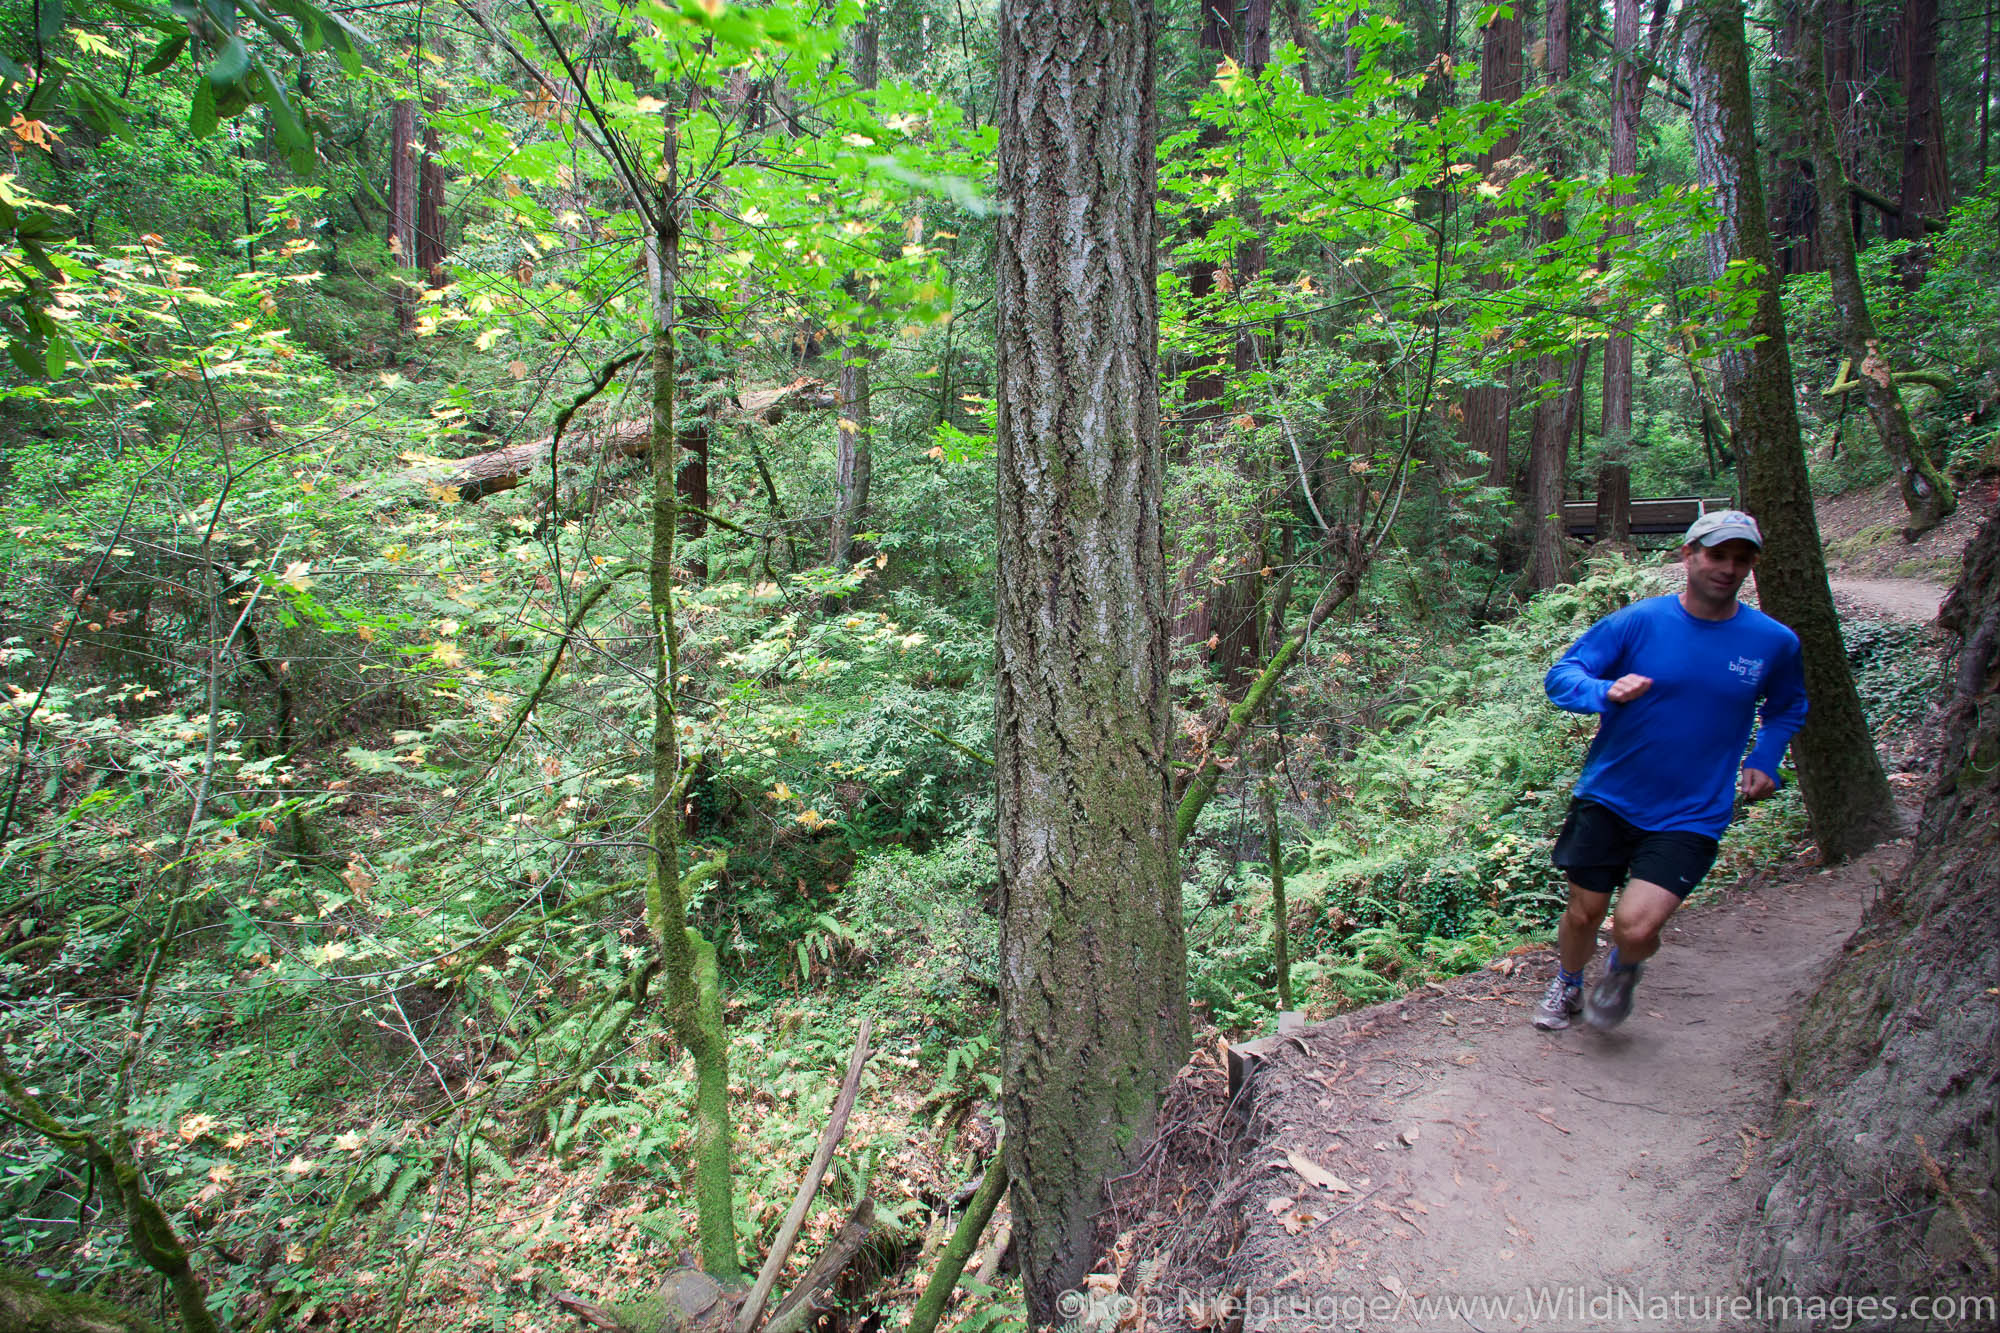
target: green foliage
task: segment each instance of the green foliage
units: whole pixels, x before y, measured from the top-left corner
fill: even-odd
[[[1335,822],[1308,840],[1303,863],[1286,876],[1295,925],[1295,982],[1308,993],[1345,1003],[1364,1003],[1398,994],[1430,977],[1466,971],[1531,939],[1560,911],[1564,898],[1559,875],[1546,863],[1546,839],[1560,820],[1590,721],[1550,708],[1541,689],[1542,674],[1568,643],[1602,615],[1649,591],[1649,580],[1639,568],[1615,560],[1599,563],[1580,583],[1534,599],[1515,622],[1490,628],[1420,674],[1330,776],[1342,798]]]

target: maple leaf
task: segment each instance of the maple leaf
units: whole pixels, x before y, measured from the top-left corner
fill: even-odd
[[[178,1127],[178,1133],[183,1142],[192,1143],[213,1131],[219,1123],[214,1116],[204,1113],[195,1113],[182,1119]]]
[[[337,1149],[348,1152],[359,1152],[365,1144],[365,1138],[357,1132],[350,1131],[334,1137],[333,1146]]]

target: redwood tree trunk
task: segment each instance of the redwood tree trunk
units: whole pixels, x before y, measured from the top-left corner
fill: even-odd
[[[1787,343],[1757,161],[1741,0],[1692,0],[1682,54],[1693,102],[1691,119],[1699,177],[1711,193],[1721,224],[1707,239],[1710,272],[1719,279],[1730,263],[1748,261],[1758,270],[1752,345],[1721,356],[1723,387],[1747,507],[1760,519],[1766,542],[1756,578],[1761,606],[1800,635],[1811,712],[1792,747],[1815,839],[1827,861],[1842,860],[1897,832],[1895,806],[1853,684],[1827,579],[1799,430]]]
[[[1171,841],[1167,623],[1155,275],[1154,11],[1147,0],[1112,7],[1083,0],[1005,0],[1000,11],[998,334],[998,476],[999,562],[996,738],[1002,973],[1003,1093],[1011,1203],[1030,1319],[1039,1326],[1059,1319],[1058,1297],[1087,1273],[1104,1184],[1150,1137],[1162,1090],[1187,1051],[1189,1032],[1178,878]]]
[[[1900,28],[1903,54],[1905,115],[1900,188],[1900,216],[1894,221],[1895,235],[1919,242],[1926,235],[1927,220],[1942,221],[1949,209],[1950,189],[1937,69],[1938,10],[1936,0],[1907,0]],[[1913,277],[1921,277],[1921,261],[1910,270]]]
[[[1512,396],[1511,383],[1473,387],[1464,392],[1462,438],[1468,446],[1483,453],[1488,459],[1487,483],[1497,486],[1511,486],[1509,448]],[[1485,26],[1480,64],[1481,100],[1487,102],[1513,102],[1523,93],[1522,24],[1523,0]],[[1496,164],[1512,158],[1519,149],[1518,136],[1509,133],[1478,159],[1481,177],[1492,177]],[[1492,293],[1501,290],[1507,283],[1499,273],[1483,272],[1477,278],[1479,286]]]
[[[1585,362],[1579,354],[1567,357],[1547,356],[1537,358],[1537,378],[1543,390],[1533,415],[1528,472],[1529,572],[1533,587],[1544,590],[1557,586],[1568,575],[1562,507],[1565,496],[1568,439],[1579,413]],[[1548,0],[1544,38],[1545,64],[1550,83],[1560,90],[1570,73],[1568,0]],[[1540,231],[1543,245],[1552,249],[1567,236],[1567,219],[1560,207],[1544,213]],[[1552,135],[1543,156],[1551,178],[1560,179],[1566,172],[1566,156],[1561,137]]]
[[[1956,507],[1951,486],[1915,435],[1876,334],[1860,278],[1851,223],[1848,185],[1836,144],[1823,69],[1825,30],[1819,9],[1806,11],[1795,66],[1805,106],[1808,138],[1818,190],[1820,233],[1845,354],[1850,359],[1879,439],[1898,474],[1903,500],[1911,516],[1910,537],[1932,528]]]
[[[417,176],[414,146],[417,135],[415,101],[406,98],[395,101],[392,108],[388,233],[387,239],[390,250],[399,265],[414,266],[417,252]],[[399,280],[392,279],[395,289],[394,301],[400,324],[407,329],[414,320],[414,306],[408,291]]]
[[[444,286],[443,262],[447,255],[443,221],[444,167],[439,151],[439,138],[435,127],[427,117],[421,133],[421,161],[417,176],[417,204],[415,220],[414,265],[425,273],[432,287]],[[428,102],[429,111],[436,112],[443,108],[442,92],[433,94]]]

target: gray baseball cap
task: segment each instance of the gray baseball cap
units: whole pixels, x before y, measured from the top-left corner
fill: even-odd
[[[1747,540],[1761,550],[1764,544],[1757,522],[1751,515],[1740,510],[1728,509],[1706,513],[1696,520],[1687,531],[1682,544],[1712,546],[1728,540]]]

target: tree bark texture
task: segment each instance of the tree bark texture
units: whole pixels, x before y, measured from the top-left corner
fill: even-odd
[[[1594,536],[1597,543],[1623,545],[1630,542],[1631,505],[1630,498],[1630,470],[1627,464],[1606,462],[1600,469],[1595,507]]]
[[[393,102],[391,117],[391,146],[389,191],[388,246],[400,266],[413,266],[416,258],[418,195],[417,164],[414,146],[417,135],[415,101],[406,97]],[[414,303],[411,292],[400,280],[391,277],[392,297],[400,326],[407,330],[414,322]]]
[[[1721,223],[1706,241],[1711,274],[1720,279],[1730,264],[1747,261],[1755,266],[1757,298],[1748,345],[1720,357],[1724,398],[1733,434],[1746,505],[1760,520],[1766,543],[1756,577],[1761,607],[1794,630],[1801,639],[1810,713],[1792,748],[1815,839],[1827,861],[1843,860],[1895,833],[1899,820],[1853,683],[1827,578],[1800,435],[1786,337],[1757,163],[1741,0],[1694,0],[1688,13],[1682,55],[1692,98],[1692,124],[1699,177],[1709,189]]]
[[[1487,482],[1494,486],[1511,486],[1512,476],[1509,448],[1512,398],[1511,382],[1467,388],[1462,398],[1462,440],[1488,458]],[[1509,13],[1498,16],[1484,28],[1480,65],[1481,101],[1511,103],[1523,93],[1522,29],[1525,0],[1520,0]],[[1519,149],[1518,137],[1510,132],[1479,158],[1478,168],[1482,177],[1492,178],[1496,165],[1511,159]],[[1497,272],[1481,272],[1477,279],[1479,287],[1495,293],[1507,286],[1505,278]]]
[[[1949,210],[1950,186],[1937,66],[1939,18],[1937,0],[1906,0],[1900,31],[1905,113],[1900,181],[1900,215],[1892,221],[1892,235],[1919,242],[1925,237],[1927,219],[1941,221]],[[1910,272],[1921,277],[1921,261]]]
[[[830,527],[829,556],[835,570],[844,570],[865,554],[855,549],[854,534],[865,526],[872,474],[871,372],[872,351],[864,342],[849,342],[838,378],[838,418],[836,432],[835,509]],[[858,88],[871,89],[877,86],[879,67],[879,21],[872,17],[855,29],[850,54],[854,81]]]
[[[836,511],[833,518],[830,548],[831,564],[838,570],[846,569],[863,554],[857,551],[854,534],[865,526],[872,472],[870,372],[867,349],[855,343],[846,350],[851,363],[841,366],[838,382],[838,419],[836,441]]]
[[[1844,350],[1860,382],[1867,409],[1886,454],[1897,471],[1902,497],[1912,520],[1906,534],[1913,537],[1935,526],[1956,507],[1953,489],[1915,434],[1874,328],[1858,269],[1847,184],[1834,133],[1831,107],[1823,75],[1825,32],[1822,13],[1816,5],[1805,11],[1796,63],[1818,193],[1819,229]]]
[[[1771,209],[1770,224],[1778,270],[1782,276],[1821,271],[1825,266],[1817,225],[1818,193],[1810,165],[1811,155],[1808,131],[1797,111],[1797,101],[1774,96],[1770,100],[1767,135],[1772,142],[1769,199]],[[1812,45],[1805,32],[1804,0],[1784,0],[1773,34],[1776,69],[1797,64]]]
[[[1057,1319],[1057,1298],[1086,1275],[1105,1181],[1148,1139],[1164,1086],[1187,1052],[1189,1031],[1178,877],[1171,838],[1167,610],[1158,406],[1153,8],[1144,0],[1006,0],[1000,12],[999,177],[1003,213],[998,260],[998,488],[999,568],[996,743],[1002,946],[1003,1103],[1012,1210],[1031,1321]]]
[[[444,164],[439,152],[439,137],[430,117],[426,117],[421,134],[421,159],[417,175],[417,205],[415,219],[414,266],[424,272],[431,286],[443,287],[445,278],[442,266],[447,254],[443,220]],[[443,109],[443,93],[432,93],[426,106],[434,113]]]
[[[1528,471],[1529,573],[1533,587],[1542,590],[1553,588],[1567,577],[1566,533],[1561,509],[1566,495],[1567,443],[1579,413],[1586,361],[1580,352],[1565,356],[1544,356],[1537,358],[1537,377],[1542,390],[1532,417]],[[1550,84],[1560,90],[1570,74],[1568,0],[1547,0],[1544,36],[1545,66]],[[1544,212],[1540,229],[1542,245],[1552,253],[1568,234],[1567,219],[1560,207]],[[1559,128],[1544,148],[1545,165],[1551,179],[1561,179],[1567,172],[1566,156]]]

